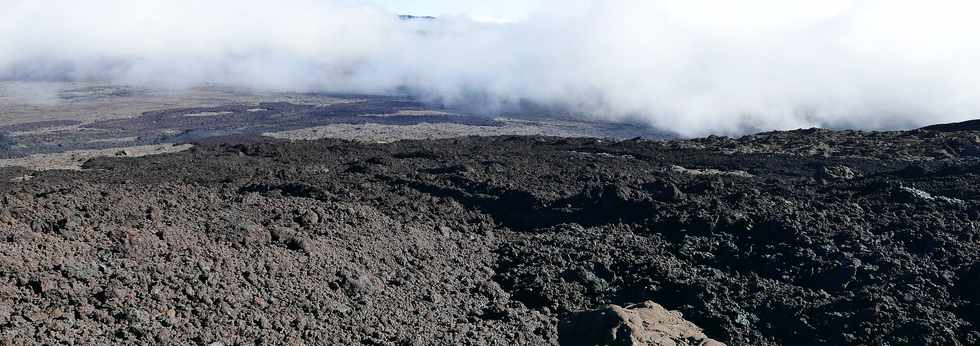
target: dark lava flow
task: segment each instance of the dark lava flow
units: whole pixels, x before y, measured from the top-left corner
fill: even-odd
[[[652,300],[698,324],[710,337],[735,345],[951,345],[980,343],[980,133],[952,126],[905,132],[871,132],[812,130],[766,133],[735,139],[715,137],[684,141],[611,141],[530,137],[473,138],[369,144],[332,140],[291,143],[266,139],[209,141],[188,152],[140,158],[99,158],[88,162],[82,172],[48,171],[20,184],[6,181],[26,173],[18,169],[0,169],[0,337],[16,343],[56,343],[68,340],[104,343],[278,344],[558,344],[557,320],[575,311]],[[109,122],[97,126],[141,131],[129,122]]]
[[[259,135],[264,133],[299,129],[332,124],[357,124],[408,125],[424,123],[436,124],[445,123],[486,126],[499,126],[490,118],[468,115],[398,115],[398,111],[427,110],[422,104],[410,100],[391,97],[371,96],[362,96],[354,100],[325,106],[296,104],[281,102],[252,105],[227,105],[211,107],[179,108],[146,112],[133,118],[106,120],[85,124],[75,121],[46,121],[0,126],[0,158],[18,157],[38,153],[62,152],[67,150],[102,149],[124,146],[177,143],[212,137],[239,135]],[[41,132],[13,137],[9,133],[79,125],[79,131],[66,132]]]

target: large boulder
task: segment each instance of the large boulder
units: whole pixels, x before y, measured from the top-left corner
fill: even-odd
[[[604,345],[609,346],[725,346],[725,344],[708,338],[699,327],[684,319],[680,312],[670,311],[653,302],[648,301],[643,303],[625,307],[610,305],[600,309],[575,313],[562,320],[559,326],[559,343],[564,346]]]
[[[855,179],[861,175],[857,173],[848,166],[840,165],[825,165],[820,168],[818,173],[818,177],[822,178],[842,180],[848,180]]]

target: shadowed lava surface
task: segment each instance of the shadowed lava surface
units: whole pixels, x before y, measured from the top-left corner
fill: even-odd
[[[273,343],[410,345],[415,344],[558,344],[557,321],[575,311],[650,301],[681,312],[713,338],[734,345],[947,345],[980,343],[980,202],[980,161],[975,154],[978,133],[953,129],[881,133],[806,130],[763,134],[736,139],[714,137],[687,141],[613,141],[527,137],[466,138],[369,144],[327,139],[292,143],[267,139],[207,141],[187,152],[139,158],[97,158],[86,163],[84,172],[46,171],[23,183],[6,182],[24,169],[0,169],[0,338],[21,343],[55,343],[72,339],[100,343]],[[97,126],[141,132],[139,123],[111,122]],[[148,116],[159,121],[187,122],[164,113]]]

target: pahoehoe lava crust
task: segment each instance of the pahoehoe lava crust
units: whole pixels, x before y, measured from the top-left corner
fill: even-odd
[[[86,163],[82,171],[36,171],[28,182],[7,182],[24,171],[11,168],[0,171],[0,338],[16,343],[56,343],[67,340],[113,343],[246,344],[291,342],[311,344],[559,344],[559,321],[578,311],[598,309],[608,304],[676,309],[712,338],[733,345],[947,345],[980,343],[980,193],[979,132],[922,130],[906,132],[869,132],[810,130],[767,133],[735,139],[718,137],[681,141],[571,139],[536,137],[465,138],[372,144],[333,140],[291,142],[266,139],[211,139],[186,152],[138,158],[97,158]],[[128,122],[95,125],[126,127]]]

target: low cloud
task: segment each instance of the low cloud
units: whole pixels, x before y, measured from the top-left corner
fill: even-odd
[[[980,24],[972,18],[980,7],[968,1],[904,1],[859,0],[799,1],[749,0],[739,2],[634,0],[592,1],[552,1],[520,22],[497,22],[459,17],[405,21],[369,3],[351,0],[209,1],[179,0],[0,0],[0,78],[19,80],[106,80],[143,86],[179,88],[216,83],[264,90],[381,93],[409,92],[430,102],[494,113],[529,103],[592,119],[639,122],[686,135],[723,134],[817,126],[874,129],[897,129],[980,116]]]

